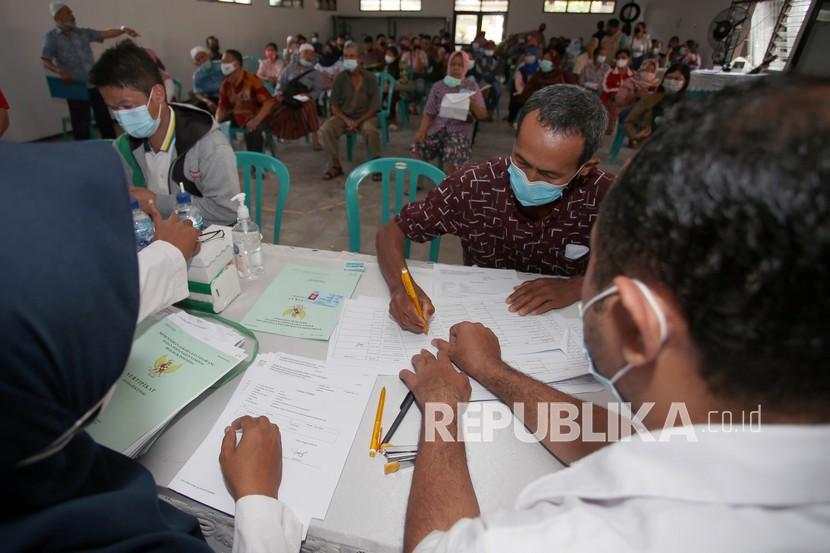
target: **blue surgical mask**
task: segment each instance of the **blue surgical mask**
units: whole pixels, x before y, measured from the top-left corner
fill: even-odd
[[[303,58],[300,58],[299,61],[300,64],[306,67],[311,67],[315,64],[314,63]]]
[[[358,65],[358,61],[353,59],[344,59],[343,62],[343,68],[348,71],[353,71],[356,69]]]
[[[139,107],[113,111],[113,116],[126,133],[136,138],[147,138],[151,136],[155,133],[159,126],[161,118],[161,106],[159,106],[159,112],[157,117],[153,118],[149,112],[148,106],[151,100],[148,98],[147,104]]]
[[[619,403],[624,401],[615,384],[632,369],[636,366],[630,363],[625,365],[609,378],[599,372],[595,365],[585,342],[583,346],[583,351],[588,361],[589,371],[594,378],[609,389]],[[641,281],[634,279],[634,283],[640,290],[657,317],[660,333],[660,347],[667,341],[668,336],[667,321],[663,311],[657,302],[652,291]],[[587,302],[579,305],[580,315],[583,322],[583,328],[585,314],[591,306],[619,292],[618,288],[614,285],[595,296]]]
[[[544,59],[540,61],[539,65],[542,72],[549,72],[553,70],[554,65],[552,61],[550,60]]]
[[[460,86],[461,82],[462,82],[461,79],[448,75],[443,78],[443,82],[449,87],[451,88],[455,87]]]
[[[511,162],[508,168],[511,187],[516,197],[521,204],[526,207],[543,205],[551,203],[557,200],[561,197],[563,191],[570,183],[573,179],[582,169],[582,166],[567,183],[559,185],[553,184],[543,181],[530,181],[525,173],[522,169],[515,165],[511,157]]]

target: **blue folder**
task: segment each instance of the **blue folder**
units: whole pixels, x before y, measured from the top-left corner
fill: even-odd
[[[46,76],[47,81],[51,97],[72,100],[89,101],[89,95],[86,82],[73,82],[68,84],[58,77],[52,76]]]

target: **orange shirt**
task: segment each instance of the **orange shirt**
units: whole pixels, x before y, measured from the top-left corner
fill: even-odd
[[[241,79],[236,86],[232,85],[229,79],[225,79],[220,88],[219,106],[231,110],[236,125],[242,127],[257,114],[264,104],[272,98],[259,77],[252,73],[243,70]]]

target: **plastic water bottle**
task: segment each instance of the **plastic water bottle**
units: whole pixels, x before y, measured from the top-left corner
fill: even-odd
[[[199,230],[204,230],[204,220],[200,211],[196,206],[192,205],[192,200],[191,195],[184,190],[184,185],[180,183],[180,191],[177,193],[176,198],[177,203],[176,210],[180,220],[190,220],[195,228]]]
[[[139,251],[148,246],[154,240],[154,225],[151,218],[144,212],[140,208],[138,200],[132,198],[130,202],[132,211],[134,226],[134,231],[137,249]]]
[[[261,236],[258,226],[250,218],[249,210],[245,203],[245,193],[240,193],[232,198],[232,201],[238,201],[237,215],[238,219],[232,230],[233,247],[237,270],[239,278],[254,280],[264,273],[261,245]]]

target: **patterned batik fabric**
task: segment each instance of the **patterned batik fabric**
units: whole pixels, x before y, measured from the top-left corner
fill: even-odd
[[[520,211],[520,206],[511,189],[507,170],[510,158],[497,158],[464,167],[444,180],[440,186],[430,191],[423,200],[406,205],[396,218],[396,223],[408,239],[423,243],[445,234],[456,235],[461,239],[465,264],[483,267],[513,269],[524,272],[565,276],[584,275],[590,255],[584,253],[590,246],[591,228],[597,217],[600,204],[613,181],[613,175],[594,168],[584,177],[576,176],[554,205],[550,213],[541,220],[533,220]]]
[[[462,133],[451,132],[445,127],[432,134],[427,134],[423,142],[415,142],[412,147],[412,151],[417,154],[421,159],[429,161],[436,158],[440,158],[456,167],[460,167],[469,161],[471,154],[471,141],[466,135]]]

